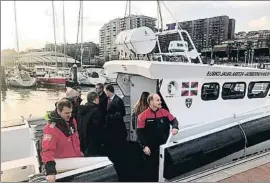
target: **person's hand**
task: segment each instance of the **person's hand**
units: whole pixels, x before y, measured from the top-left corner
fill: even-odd
[[[178,129],[175,129],[175,128],[171,130],[172,135],[176,135],[178,133]]]
[[[145,146],[143,150],[145,154],[150,156],[151,152],[149,147],[146,146],[146,148]]]
[[[55,182],[56,176],[54,175],[47,175],[46,177],[46,181],[49,182]]]

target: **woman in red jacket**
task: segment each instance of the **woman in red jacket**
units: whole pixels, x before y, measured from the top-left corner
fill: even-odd
[[[55,181],[56,170],[55,166],[56,164],[54,158],[64,158],[79,157],[83,156],[80,150],[80,144],[79,137],[77,129],[77,123],[75,119],[71,118],[72,112],[72,103],[66,99],[62,99],[57,103],[56,110],[51,112],[48,117],[49,117],[48,122],[43,131],[42,148],[41,155],[42,161],[45,165],[46,175],[46,179],[49,183]]]

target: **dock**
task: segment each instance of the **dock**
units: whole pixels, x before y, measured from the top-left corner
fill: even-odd
[[[216,168],[194,175],[175,181],[178,182],[266,182],[270,180],[270,151],[269,151],[248,157],[245,158]]]

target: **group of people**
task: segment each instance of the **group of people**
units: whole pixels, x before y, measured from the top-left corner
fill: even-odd
[[[56,167],[55,158],[85,157],[106,156],[111,160],[118,175],[118,181],[158,181],[159,151],[159,146],[166,142],[171,132],[174,136],[178,131],[178,121],[166,110],[161,107],[161,100],[159,94],[150,94],[147,92],[143,92],[140,98],[133,108],[133,123],[137,127],[138,143],[135,149],[132,144],[127,141],[128,134],[124,120],[126,114],[125,107],[123,100],[114,93],[114,87],[110,85],[105,86],[101,83],[96,85],[95,90],[97,91],[92,91],[87,94],[87,102],[82,106],[81,92],[80,88],[69,88],[66,93],[66,97],[55,103],[56,109],[48,113],[45,117],[47,123],[43,131],[41,158],[45,168],[47,181],[51,182],[55,181],[55,175],[57,174]],[[170,125],[173,127],[170,132]]]

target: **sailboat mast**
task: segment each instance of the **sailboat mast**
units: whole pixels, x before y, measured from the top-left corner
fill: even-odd
[[[161,33],[163,30],[163,21],[161,9],[160,2],[161,1],[157,0],[158,10],[158,14],[160,19],[161,29]]]
[[[18,33],[17,24],[17,20],[16,5],[16,1],[14,0],[14,11],[15,25],[16,37],[17,51],[17,55],[18,63],[20,58],[19,48]]]
[[[65,23],[65,13],[64,0],[63,3],[63,33],[64,47],[64,51],[65,65],[67,63],[66,50],[66,38]]]
[[[55,22],[55,14],[54,7],[54,3],[52,0],[52,6],[53,16],[53,20],[54,34],[55,49],[55,55],[56,67],[58,67],[58,64],[56,55],[57,49],[56,41],[56,37]]]
[[[81,66],[82,68],[82,64],[83,52],[83,0],[81,2]]]
[[[129,0],[129,29],[131,29],[131,0]]]
[[[80,16],[81,12],[81,5],[82,5],[80,1],[79,13],[78,20],[77,32],[76,45],[75,61],[75,65],[76,63],[76,61],[79,47],[78,49],[78,46],[79,37],[80,27],[80,20],[81,14]]]

